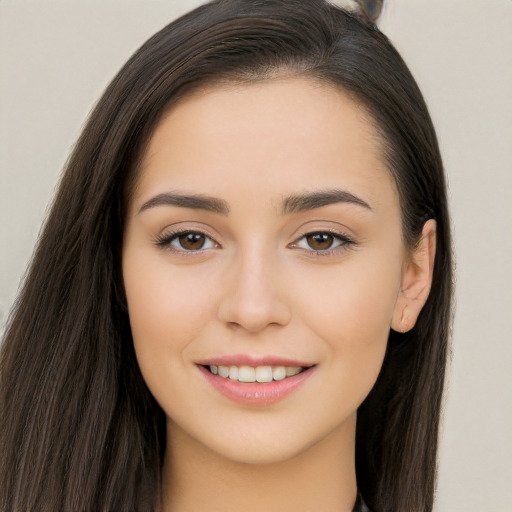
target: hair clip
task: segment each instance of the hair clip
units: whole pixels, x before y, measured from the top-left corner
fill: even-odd
[[[375,25],[382,12],[384,3],[384,0],[355,0],[363,17],[369,22]]]

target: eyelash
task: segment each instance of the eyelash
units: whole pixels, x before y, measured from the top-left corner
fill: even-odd
[[[172,242],[182,236],[190,234],[194,234],[203,236],[207,239],[212,241],[215,245],[216,243],[213,238],[204,232],[199,230],[188,229],[184,229],[166,233],[161,235],[156,238],[155,243],[159,248],[165,249],[180,255],[192,256],[198,254],[203,253],[206,249],[191,250],[183,249],[177,249],[172,246]]]
[[[302,234],[292,245],[292,247],[297,247],[315,256],[328,256],[345,251],[354,246],[357,243],[351,238],[346,235],[327,229],[323,229],[325,230],[311,231]],[[340,242],[336,247],[323,250],[316,250],[312,248],[306,249],[297,246],[299,242],[307,237],[313,236],[315,235],[328,235],[333,237],[334,241]]]
[[[356,244],[354,240],[347,236],[330,230],[320,230],[303,233],[295,242],[289,246],[301,249],[310,254],[317,256],[327,256],[347,250]],[[191,256],[202,253],[211,248],[193,250],[181,249],[177,249],[171,246],[173,241],[182,236],[190,234],[194,234],[203,236],[207,239],[216,244],[215,240],[207,234],[199,230],[193,230],[190,229],[174,231],[169,233],[163,234],[156,238],[155,243],[160,248],[169,250],[177,254]],[[298,246],[299,242],[308,237],[322,234],[326,234],[333,237],[333,240],[340,243],[336,247],[323,250],[307,249]]]

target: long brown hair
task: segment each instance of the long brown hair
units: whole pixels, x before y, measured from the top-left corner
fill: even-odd
[[[132,56],[100,98],[69,160],[19,298],[10,317],[0,358],[0,511],[71,510],[151,511],[157,502],[165,441],[165,418],[142,379],[134,353],[120,272],[122,233],[127,200],[144,148],[166,107],[197,87],[215,82],[262,80],[285,73],[327,82],[341,88],[369,112],[381,136],[388,166],[399,191],[405,241],[414,247],[426,219],[433,218],[437,221],[437,245],[432,291],[415,327],[404,335],[391,330],[384,364],[376,385],[358,411],[356,450],[357,482],[373,512],[431,512],[434,498],[438,428],[451,317],[452,275],[450,231],[444,174],[434,128],[421,94],[405,63],[385,36],[366,20],[320,0],[216,0],[192,11],[158,32]]]

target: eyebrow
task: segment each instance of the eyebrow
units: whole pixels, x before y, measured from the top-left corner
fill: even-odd
[[[311,193],[293,194],[284,199],[282,205],[282,215],[284,215],[314,209],[337,203],[348,203],[358,205],[371,211],[372,209],[368,203],[359,197],[345,190],[334,189],[330,190],[319,191]],[[151,208],[159,206],[175,206],[179,207],[203,210],[224,215],[228,215],[230,210],[228,203],[224,200],[218,198],[197,194],[166,193],[162,193],[146,201],[140,208],[139,213]]]
[[[162,193],[146,201],[140,208],[139,213],[151,208],[159,206],[173,206],[203,210],[224,215],[228,215],[229,211],[229,207],[227,202],[221,199],[198,194],[164,193]]]
[[[333,189],[310,193],[298,194],[293,194],[289,196],[283,201],[282,214],[284,215],[322,207],[337,203],[348,203],[357,205],[372,211],[371,206],[365,201],[359,197],[345,190]]]

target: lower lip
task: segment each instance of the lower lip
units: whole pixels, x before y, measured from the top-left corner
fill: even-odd
[[[220,393],[236,403],[247,405],[268,405],[276,403],[283,399],[301,386],[313,374],[313,366],[292,377],[288,377],[282,380],[265,383],[244,383],[214,375],[206,368],[198,365],[199,370],[201,371],[211,385]]]

